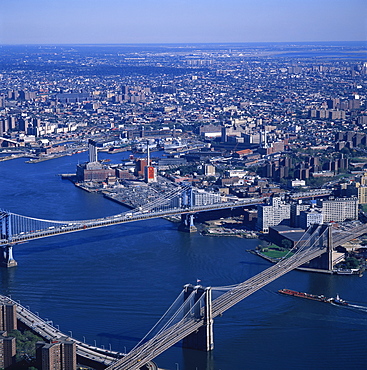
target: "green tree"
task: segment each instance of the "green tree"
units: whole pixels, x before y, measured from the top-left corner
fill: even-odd
[[[345,264],[347,268],[351,269],[358,268],[360,264],[359,260],[357,258],[353,257],[349,257],[345,259]]]
[[[283,239],[281,243],[284,248],[288,250],[292,248],[292,243],[291,241],[287,239]]]
[[[42,338],[36,335],[32,332],[27,330],[22,333],[18,330],[13,330],[8,332],[8,336],[16,338],[16,346],[17,350],[16,359],[17,362],[25,358],[35,358],[35,346],[36,342],[42,340]]]

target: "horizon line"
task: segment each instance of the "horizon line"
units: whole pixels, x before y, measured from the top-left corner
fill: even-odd
[[[249,44],[296,44],[319,43],[365,43],[367,47],[367,40],[330,40],[326,41],[242,41],[208,42],[147,42],[107,43],[109,42],[103,43],[50,43],[0,43],[0,47],[5,46],[121,46],[128,45],[130,46],[135,45],[139,46],[140,45],[227,45],[234,44],[238,45]]]

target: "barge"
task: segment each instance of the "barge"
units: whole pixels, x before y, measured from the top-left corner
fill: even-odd
[[[341,299],[338,294],[337,294],[335,298],[328,298],[323,295],[317,295],[301,292],[296,291],[288,289],[281,289],[277,291],[282,294],[308,299],[317,301],[321,302],[337,304],[338,305],[346,306],[349,304],[345,300]]]

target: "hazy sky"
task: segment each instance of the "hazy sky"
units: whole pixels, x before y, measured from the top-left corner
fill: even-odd
[[[111,43],[172,43],[223,42],[340,41],[361,41],[367,39],[367,0],[169,0],[0,0],[0,44]]]

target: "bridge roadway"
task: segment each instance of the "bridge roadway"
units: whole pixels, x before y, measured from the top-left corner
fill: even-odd
[[[186,208],[176,208],[160,211],[140,210],[136,209],[112,216],[97,219],[74,221],[58,221],[42,220],[32,219],[41,222],[52,222],[59,226],[50,227],[40,230],[33,230],[29,232],[23,232],[13,235],[11,240],[5,239],[0,239],[0,247],[3,246],[25,242],[36,239],[64,234],[96,228],[120,224],[130,222],[164,217],[168,216],[186,214],[240,207],[260,204],[267,200],[267,197],[262,197],[258,198],[247,198],[232,202],[217,203],[208,205],[194,206]],[[310,197],[324,196],[329,195],[332,191],[320,189],[305,193],[296,193],[292,195],[292,199],[300,199]],[[149,202],[146,206],[149,207]]]
[[[54,341],[69,340],[76,343],[76,351],[78,356],[103,365],[107,367],[116,361],[117,358],[121,358],[124,354],[114,351],[107,350],[86,344],[71,337],[63,333],[50,324],[50,321],[46,321],[41,318],[28,309],[9,297],[0,295],[0,301],[3,303],[10,303],[16,305],[17,315],[17,319],[48,342]]]
[[[333,246],[334,248],[338,246],[340,246],[366,233],[367,233],[367,224],[362,224],[362,225],[352,228],[346,231],[334,231],[333,234]]]
[[[313,259],[323,254],[326,250],[326,246],[312,246],[307,249],[301,246],[297,252],[292,256],[279,262],[244,282],[239,284],[212,302],[212,316],[213,318],[224,313],[228,309],[271,282],[290,271]],[[121,359],[107,368],[107,370],[135,370],[140,369],[141,365],[151,360],[190,334],[196,331],[205,324],[204,318],[194,319],[184,318],[173,326],[165,330],[150,340],[133,350]]]

